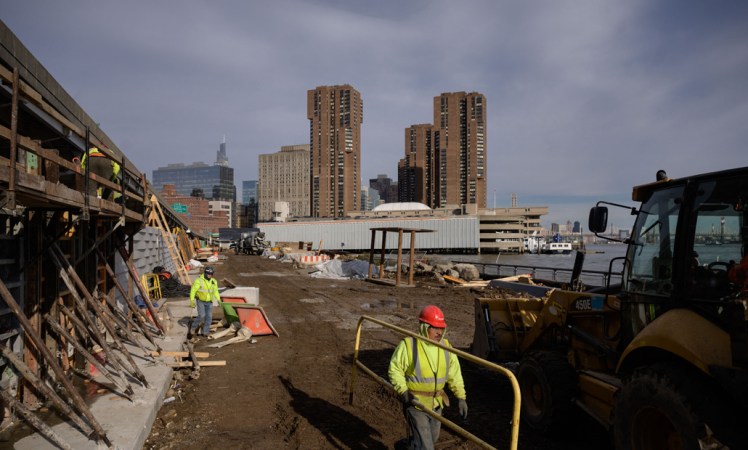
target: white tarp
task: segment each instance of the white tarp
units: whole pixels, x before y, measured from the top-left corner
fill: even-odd
[[[339,259],[335,259],[315,265],[317,272],[310,273],[310,276],[317,278],[340,279],[360,279],[368,277],[369,263],[361,260],[343,261]],[[378,276],[378,267],[373,266],[373,276]]]

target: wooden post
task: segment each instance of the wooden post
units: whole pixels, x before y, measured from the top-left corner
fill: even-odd
[[[414,252],[415,248],[415,240],[416,234],[415,230],[410,230],[410,248],[409,271],[409,285],[414,285],[414,272],[415,256]]]
[[[16,189],[17,153],[17,146],[18,110],[20,82],[18,68],[14,66],[12,75],[13,81],[11,107],[11,125],[10,148],[10,164],[9,183],[7,193],[7,199],[8,209],[15,210],[16,206]]]
[[[403,231],[401,227],[398,231],[398,247],[396,267],[396,280],[395,285],[398,286],[400,285],[401,277],[402,250]]]
[[[379,274],[379,279],[383,278],[384,270],[385,257],[386,245],[386,238],[387,232],[386,230],[382,230],[382,241],[380,257]]]
[[[41,258],[37,258],[27,264],[24,273],[25,284],[24,295],[24,313],[37,334],[41,335],[41,323],[40,316],[42,292],[40,285],[43,278],[42,273],[42,263]],[[29,214],[28,227],[29,241],[41,246],[43,242],[43,232],[44,214],[40,213]],[[40,369],[39,360],[40,356],[33,345],[24,345],[23,352],[23,358],[28,367],[35,373],[39,373]],[[34,405],[39,402],[34,389],[25,389],[29,386],[24,382],[23,387],[22,403],[27,406]],[[23,340],[28,342],[28,337]]]
[[[374,250],[376,234],[376,230],[372,228],[371,233],[371,242],[369,256],[368,279],[372,279],[373,271]]]
[[[15,300],[10,293],[4,283],[0,279],[0,293],[7,305],[15,314],[24,330],[38,350],[44,357],[48,365],[56,375],[56,380],[63,385],[78,411],[84,414],[96,433],[110,448],[112,444],[107,437],[105,432],[92,413],[81,396],[57,363],[56,359],[41,339],[35,332],[33,328]]]

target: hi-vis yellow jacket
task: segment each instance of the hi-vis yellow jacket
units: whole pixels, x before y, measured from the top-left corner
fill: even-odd
[[[220,296],[215,278],[206,279],[202,273],[192,285],[190,293],[190,303],[191,307],[196,306],[195,299],[205,302],[211,302],[213,299],[220,300]]]
[[[398,345],[391,358],[388,375],[397,393],[401,395],[407,391],[411,391],[423,406],[432,410],[444,406],[444,397],[443,390],[446,383],[458,399],[467,399],[459,362],[457,356],[426,342],[410,337],[405,337]],[[443,339],[441,343],[447,346],[451,346],[447,340]]]
[[[80,167],[84,172],[86,167],[87,162],[87,158],[92,157],[106,157],[106,154],[104,153],[96,147],[91,147],[88,151],[83,153],[80,163]],[[110,158],[113,174],[111,181],[115,181],[121,169],[121,166],[117,162]]]

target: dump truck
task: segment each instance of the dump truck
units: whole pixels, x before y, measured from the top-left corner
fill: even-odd
[[[514,361],[522,395],[522,426],[547,432],[563,430],[575,413],[583,410],[610,431],[617,450],[748,449],[748,336],[748,167],[673,179],[660,170],[655,182],[634,187],[632,197],[638,208],[602,201],[590,210],[589,229],[599,237],[616,240],[605,234],[610,207],[627,208],[635,218],[630,237],[620,240],[627,245],[625,257],[620,257],[620,284],[610,272],[605,285],[581,290],[505,282],[501,298],[476,300],[476,325],[472,353],[497,362]]]

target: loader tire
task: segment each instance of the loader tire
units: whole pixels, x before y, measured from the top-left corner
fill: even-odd
[[[731,406],[731,402],[724,392],[717,388],[712,381],[702,373],[686,365],[674,363],[662,363],[637,369],[618,392],[613,413],[613,436],[616,450],[698,450],[704,448],[722,448],[724,444],[731,448],[743,448],[746,444],[741,428],[740,416]]]
[[[522,396],[521,413],[523,423],[538,431],[545,432],[557,431],[563,428],[568,424],[573,406],[572,399],[577,389],[577,376],[575,371],[563,354],[547,351],[531,352],[520,361],[517,377]]]

